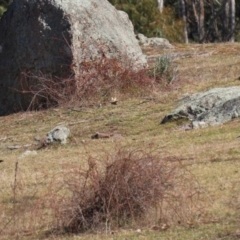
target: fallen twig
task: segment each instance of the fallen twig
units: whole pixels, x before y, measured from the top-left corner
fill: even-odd
[[[17,145],[7,146],[8,149],[13,150],[23,148],[27,148],[33,145],[34,144],[26,144],[24,145]]]
[[[96,132],[95,134],[90,137],[93,139],[108,138],[121,138],[122,136],[121,134],[111,133],[104,133]]]

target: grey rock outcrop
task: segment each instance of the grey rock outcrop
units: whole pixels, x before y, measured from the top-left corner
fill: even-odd
[[[103,57],[112,58],[117,58],[125,62],[127,58],[136,68],[141,68],[145,66],[147,62],[135,37],[132,24],[129,19],[126,13],[117,10],[106,0],[30,0],[13,0],[7,11],[1,19],[0,26],[0,115],[6,114],[20,110],[25,110],[29,105],[30,100],[28,95],[14,90],[22,88],[20,84],[34,86],[36,78],[28,78],[26,82],[22,82],[22,72],[26,73],[30,76],[45,76],[48,78],[66,78],[81,75],[81,65]]]
[[[212,89],[208,91],[194,94],[186,97],[179,101],[180,106],[168,114],[162,119],[161,124],[183,118],[187,119],[191,121],[192,128],[200,128],[208,126],[212,126],[227,122],[235,118],[240,118],[240,86],[235,86],[236,87],[216,88]]]
[[[148,38],[142,34],[138,34],[137,37],[137,39],[140,41],[138,42],[144,46],[150,46],[154,48],[166,49],[170,49],[174,48],[174,46],[170,44],[168,40],[164,38],[160,38],[156,37]]]
[[[48,143],[60,142],[61,144],[65,144],[67,141],[67,139],[70,135],[70,131],[67,127],[63,126],[58,126],[56,127],[47,133],[46,138],[46,143],[50,144]]]

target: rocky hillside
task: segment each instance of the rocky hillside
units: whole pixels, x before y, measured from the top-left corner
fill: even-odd
[[[187,129],[183,126],[187,123],[185,119],[171,122],[161,125],[160,121],[172,110],[177,106],[177,101],[185,96],[219,87],[239,86],[240,68],[240,44],[183,45],[175,43],[174,48],[165,50],[147,46],[143,46],[143,50],[148,56],[150,64],[161,55],[169,56],[176,69],[174,81],[163,84],[159,92],[153,92],[147,96],[131,97],[122,95],[114,99],[109,99],[103,104],[98,102],[94,105],[87,107],[69,107],[54,108],[42,111],[22,112],[6,116],[0,118],[0,192],[0,217],[1,221],[0,234],[1,239],[17,238],[22,239],[140,239],[239,239],[240,207],[240,170],[239,152],[240,119],[236,118],[226,123],[215,126],[197,129]],[[168,169],[180,166],[184,173],[182,180],[189,179],[187,184],[180,181],[174,183],[177,187],[175,192],[171,193],[171,187],[167,188],[169,192],[167,206],[175,206],[177,211],[180,207],[185,216],[181,221],[174,222],[169,211],[164,212],[164,219],[158,211],[148,211],[144,218],[132,224],[125,223],[116,227],[109,225],[106,219],[101,225],[84,233],[66,235],[65,229],[59,229],[63,211],[55,212],[56,209],[67,210],[58,200],[71,195],[66,189],[73,186],[68,183],[81,181],[81,169],[95,169],[88,159],[101,159],[97,163],[100,167],[98,172],[91,172],[96,177],[101,171],[105,163],[104,156],[117,156],[121,149],[133,151],[142,151],[147,154],[158,153],[158,158],[163,162],[167,163]],[[45,136],[50,130],[59,125],[66,126],[70,131],[70,135],[65,144],[56,143],[50,144],[45,144]],[[198,195],[190,196],[184,184],[192,189]],[[184,195],[179,194],[177,201],[173,196],[178,193],[179,188]],[[183,200],[194,200],[185,206]]]

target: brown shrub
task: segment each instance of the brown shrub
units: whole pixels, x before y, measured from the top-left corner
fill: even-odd
[[[137,225],[138,226],[149,224],[185,224],[191,222],[191,225],[196,219],[196,214],[200,209],[199,201],[200,191],[196,181],[192,175],[174,158],[162,159],[158,153],[147,153],[141,150],[128,150],[120,148],[113,154],[105,153],[101,159],[89,157],[87,169],[79,168],[75,166],[64,166],[64,169],[62,177],[56,177],[57,182],[53,182],[49,199],[50,207],[53,211],[55,218],[55,226],[60,230],[64,230],[64,232],[79,232],[89,230],[109,230],[116,227]],[[58,185],[58,191],[54,191]],[[60,182],[59,178],[64,178]]]
[[[126,61],[123,67],[122,61],[115,59],[101,58],[103,59],[93,62],[86,62],[81,64],[81,74],[66,79],[54,78],[50,78],[44,75],[36,76],[29,74],[23,73],[21,80],[21,92],[24,93],[31,94],[32,98],[29,109],[38,109],[58,106],[67,105],[90,105],[99,102],[109,101],[109,98],[113,97],[117,94],[122,94],[132,96],[141,94],[145,94],[152,91],[156,80],[148,75],[148,69],[135,70],[132,63],[127,64]]]

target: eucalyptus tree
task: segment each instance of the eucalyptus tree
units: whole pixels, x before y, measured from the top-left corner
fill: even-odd
[[[164,4],[164,1],[162,0],[157,0],[158,4],[158,8],[160,12],[161,13],[162,13]]]
[[[186,31],[188,35],[188,38],[192,41],[197,41],[201,43],[208,42],[225,42],[229,41],[233,42],[235,40],[235,36],[239,30],[240,18],[240,0],[165,0],[165,6],[175,7],[175,12],[182,16],[185,23],[184,33],[185,35],[185,43],[186,41]],[[235,1],[238,1],[237,5]],[[240,34],[238,34],[238,35],[240,39]],[[238,18],[235,16],[239,16]]]
[[[230,0],[230,20],[231,18],[230,25],[230,36],[229,40],[230,42],[234,42],[235,41],[235,37],[234,34],[235,36],[236,20],[236,5],[235,0]]]

